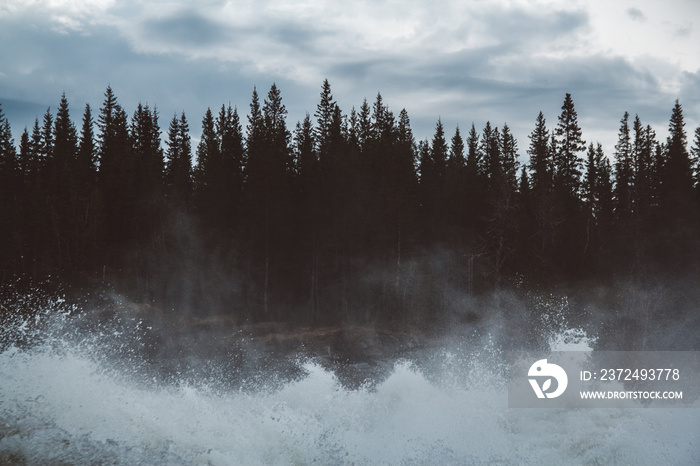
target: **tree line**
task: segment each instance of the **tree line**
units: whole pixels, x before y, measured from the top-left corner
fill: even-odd
[[[308,323],[360,322],[429,319],[454,309],[460,297],[523,281],[543,285],[609,279],[619,275],[696,272],[700,251],[700,127],[689,148],[681,104],[677,100],[671,112],[668,139],[660,141],[650,126],[624,112],[612,158],[604,154],[601,143],[585,143],[571,95],[567,93],[555,125],[549,127],[542,112],[537,116],[526,150],[528,162],[520,160],[518,143],[505,122],[501,128],[489,122],[478,132],[473,123],[464,138],[459,127],[450,139],[438,119],[433,138],[415,142],[406,110],[394,115],[378,93],[372,106],[366,101],[346,114],[340,111],[326,79],[315,112],[290,129],[280,91],[274,83],[263,99],[254,89],[245,124],[235,106],[204,114],[198,146],[193,148],[186,114],[174,115],[165,132],[161,130],[158,109],[139,104],[130,118],[109,86],[96,116],[87,104],[79,127],[72,121],[65,93],[54,115],[49,110],[22,133],[17,146],[0,106],[0,264],[3,282],[19,275],[39,277],[49,274],[86,284],[108,281],[138,297],[166,307],[232,314],[242,321],[285,320]]]

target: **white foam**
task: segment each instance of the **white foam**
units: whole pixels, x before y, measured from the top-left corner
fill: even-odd
[[[303,362],[305,377],[256,392],[220,389],[203,383],[195,385],[181,381],[147,384],[141,379],[135,380],[123,367],[117,370],[95,354],[109,352],[115,335],[109,341],[56,337],[40,339],[30,348],[7,347],[0,354],[0,462],[25,461],[31,464],[69,463],[160,464],[445,464],[700,464],[700,418],[696,409],[508,409],[505,383],[499,383],[499,370],[493,370],[501,351],[487,345],[478,352],[438,351],[433,372],[424,374],[416,365],[405,361],[396,362],[392,375],[374,388],[344,389],[334,374],[313,362]],[[566,329],[548,338],[553,351],[590,351],[594,341],[580,329]],[[70,336],[70,326],[58,332]]]
[[[700,422],[695,409],[561,410],[516,410],[507,408],[507,395],[502,388],[441,386],[430,381],[409,363],[398,363],[392,375],[375,389],[348,390],[341,387],[332,373],[311,362],[304,365],[308,375],[277,390],[264,390],[257,393],[222,392],[187,385],[140,387],[122,380],[116,373],[106,373],[86,355],[45,351],[19,351],[15,349],[0,354],[0,419],[2,423],[0,451],[26,458],[30,463],[71,462],[79,463],[98,462],[173,464],[287,464],[291,463],[354,464],[575,463],[699,464],[700,456],[697,444]]]

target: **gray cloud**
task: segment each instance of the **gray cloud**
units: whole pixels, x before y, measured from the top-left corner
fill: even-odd
[[[646,20],[646,15],[639,9],[634,7],[630,7],[626,12],[631,19],[638,21],[642,21]]]
[[[522,9],[512,9],[506,11],[500,10],[481,15],[480,19],[488,24],[489,29],[500,39],[505,42],[514,42],[522,45],[544,40],[559,40],[563,37],[574,34],[588,26],[590,20],[586,11],[550,11],[546,10],[534,12]]]
[[[682,38],[686,38],[690,36],[692,32],[693,29],[692,24],[687,24],[685,25],[677,28],[675,32],[675,36]]]
[[[82,17],[79,30],[56,29],[50,16],[32,12],[0,17],[0,44],[22,44],[15,47],[0,47],[0,101],[35,102],[41,114],[49,104],[55,108],[62,91],[66,90],[75,120],[86,102],[99,109],[105,87],[109,82],[128,112],[141,100],[160,108],[163,126],[174,112],[186,111],[195,136],[206,107],[232,103],[245,116],[254,85],[263,96],[273,81],[279,86],[289,112],[290,127],[316,108],[322,80],[328,77],[343,111],[359,106],[365,96],[371,102],[379,90],[396,114],[404,106],[409,112],[417,138],[431,137],[439,116],[450,132],[458,123],[465,131],[474,120],[479,130],[487,120],[500,127],[507,122],[515,132],[523,154],[538,111],[542,110],[553,128],[565,93],[572,92],[587,140],[613,141],[622,112],[640,113],[644,123],[666,125],[675,96],[663,86],[656,70],[661,66],[676,74],[671,65],[660,62],[646,68],[626,57],[586,52],[594,17],[585,9],[548,9],[524,6],[511,8],[489,2],[476,4],[448,3],[441,9],[409,0],[394,19],[373,2],[344,5],[308,3],[285,11],[286,3],[238,2],[234,14],[221,2],[185,7],[121,3],[97,17]],[[700,114],[697,72],[679,75],[682,102],[691,121]],[[3,105],[6,114],[14,114],[13,130],[33,123],[12,103]],[[644,18],[642,11],[631,8],[626,13],[637,21]],[[373,27],[365,31],[363,19]]]
[[[152,40],[167,44],[175,44],[179,46],[191,46],[204,47],[222,42],[230,38],[226,28],[221,24],[206,18],[195,11],[185,10],[165,18],[151,19],[144,22],[142,26],[144,35]]]

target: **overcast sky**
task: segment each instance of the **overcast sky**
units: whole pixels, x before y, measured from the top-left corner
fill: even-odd
[[[66,93],[77,126],[86,102],[97,112],[101,104],[108,83],[130,116],[139,101],[159,108],[163,130],[175,112],[186,111],[193,137],[201,135],[201,120],[207,107],[215,109],[230,102],[246,116],[254,85],[263,97],[275,81],[287,107],[290,130],[308,113],[314,114],[324,77],[329,79],[334,96],[345,114],[360,106],[364,97],[372,104],[378,91],[395,114],[406,107],[417,140],[431,137],[439,116],[450,138],[458,124],[465,135],[473,121],[479,132],[487,120],[500,128],[506,121],[517,137],[522,161],[527,161],[526,151],[538,111],[543,111],[550,129],[555,126],[566,91],[572,94],[586,142],[601,141],[610,156],[623,112],[636,113],[664,139],[675,98],[683,105],[689,139],[700,119],[700,2],[695,0],[574,1],[518,0],[302,1],[265,0],[231,1],[0,0],[0,101],[16,138],[51,106],[54,113],[62,92]]]

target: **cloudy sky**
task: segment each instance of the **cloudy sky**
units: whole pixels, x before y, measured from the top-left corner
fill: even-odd
[[[317,105],[323,79],[329,78],[334,96],[345,114],[379,92],[394,113],[407,108],[417,140],[432,136],[439,116],[450,138],[458,124],[465,134],[473,121],[479,131],[487,120],[500,127],[507,121],[518,139],[520,154],[524,156],[537,113],[543,111],[550,128],[555,125],[565,93],[572,93],[586,141],[601,141],[610,155],[624,110],[636,114],[665,138],[672,105],[677,97],[683,104],[689,137],[700,121],[700,2],[693,0],[594,0],[590,1],[514,0],[465,1],[459,0],[344,1],[316,0],[169,1],[109,0],[0,0],[0,101],[18,141],[21,131],[50,106],[54,112],[63,91],[67,95],[74,120],[79,121],[86,102],[97,111],[108,83],[130,115],[139,101],[159,108],[164,129],[175,112],[186,111],[194,138],[200,136],[200,123],[206,108],[231,103],[246,115],[254,85],[264,95],[274,81],[281,90],[291,128]]]

